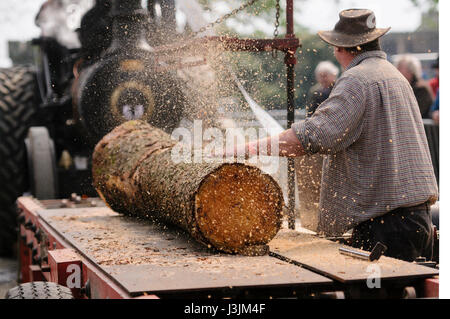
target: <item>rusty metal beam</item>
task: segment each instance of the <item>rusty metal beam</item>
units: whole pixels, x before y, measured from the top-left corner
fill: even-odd
[[[270,52],[275,49],[286,52],[289,51],[295,51],[300,45],[299,39],[291,36],[286,38],[266,39],[245,39],[223,36],[210,36],[208,37],[197,38],[179,43],[155,47],[153,52],[158,55],[172,53],[190,48],[197,48],[200,46],[204,46],[217,43],[217,44],[221,44],[224,50],[233,51],[267,52]]]
[[[295,107],[294,103],[295,87],[295,73],[294,68],[297,61],[295,55],[297,47],[285,51],[285,63],[287,67],[287,128],[290,129],[295,119]],[[295,159],[290,157],[288,160],[287,170],[288,182],[288,227],[291,229],[295,229],[295,168],[294,161]],[[285,38],[286,40],[295,39],[293,13],[293,0],[286,0],[286,30],[287,30]]]
[[[299,39],[295,38],[286,38],[264,39],[243,39],[227,37],[208,37],[207,41],[220,42],[226,50],[235,51],[248,51],[259,52],[261,51],[270,52],[275,49],[276,50],[284,51],[293,50],[295,51],[300,45]]]

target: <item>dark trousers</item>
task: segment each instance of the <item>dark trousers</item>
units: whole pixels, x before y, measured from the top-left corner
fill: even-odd
[[[388,247],[384,255],[407,261],[413,261],[418,257],[424,257],[428,260],[431,260],[433,253],[433,246],[434,232],[432,224],[429,204],[425,203],[414,207],[399,208],[389,212],[384,215],[362,223],[358,225],[353,229],[352,240],[352,246],[356,248],[360,248],[364,250],[371,251],[377,242],[380,242]]]

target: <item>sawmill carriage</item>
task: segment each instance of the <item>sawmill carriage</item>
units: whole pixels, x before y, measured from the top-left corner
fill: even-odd
[[[81,46],[68,48],[55,37],[43,36],[32,41],[39,49],[36,67],[17,67],[0,71],[0,161],[0,219],[1,253],[7,253],[16,235],[14,222],[18,214],[20,272],[22,285],[8,292],[8,298],[146,298],[180,296],[223,297],[305,297],[309,298],[437,296],[437,269],[384,258],[378,265],[382,270],[383,289],[373,290],[367,286],[368,255],[362,252],[349,251],[355,256],[360,254],[361,260],[345,259],[339,243],[303,234],[281,232],[269,245],[261,245],[264,256],[227,255],[208,244],[206,238],[197,234],[190,221],[179,226],[208,247],[200,245],[178,229],[119,216],[98,199],[92,178],[92,155],[95,145],[113,129],[127,131],[130,146],[133,142],[131,126],[120,126],[124,121],[141,120],[161,130],[160,136],[171,132],[191,109],[184,82],[177,76],[176,69],[184,65],[167,62],[167,53],[207,43],[218,43],[225,51],[284,52],[287,75],[287,127],[294,122],[294,70],[296,51],[300,44],[293,31],[293,0],[286,1],[286,37],[271,39],[241,39],[213,36],[180,40],[175,31],[175,0],[147,1],[145,9],[139,0],[97,0],[92,8],[83,15],[77,33]],[[288,225],[294,227],[294,161],[288,159]],[[262,175],[266,184],[273,184],[276,221],[270,225],[270,240],[279,228],[282,200],[279,188],[270,177]],[[108,196],[108,188],[97,187],[113,209],[120,212],[128,197]],[[204,168],[206,178],[194,190],[198,194],[220,168]],[[314,251],[289,249],[309,243],[324,253],[318,260]],[[25,197],[16,198],[28,190],[35,198]],[[243,170],[241,166],[228,166],[224,169]],[[241,10],[257,1],[252,0],[242,6]],[[37,16],[45,15],[45,5]],[[167,205],[178,205],[180,198]],[[330,268],[330,258],[337,262]],[[108,162],[107,156],[97,162]],[[147,167],[154,167],[149,159]],[[137,215],[142,214],[137,204]],[[119,240],[124,245],[115,246]],[[210,229],[204,222],[203,228]]]

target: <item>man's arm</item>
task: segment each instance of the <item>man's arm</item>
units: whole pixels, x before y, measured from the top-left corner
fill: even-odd
[[[246,158],[258,155],[260,155],[290,157],[298,157],[306,154],[302,146],[293,129],[288,129],[278,135],[250,142],[244,145],[239,145],[235,147],[234,154],[226,154],[233,156],[245,155]]]
[[[276,136],[263,139],[236,146],[233,153],[225,152],[226,157],[239,157],[244,156],[248,158],[255,155],[264,155],[290,157],[295,157],[307,154],[321,153],[324,154],[334,154],[345,149],[355,142],[359,137],[363,129],[363,118],[365,110],[365,84],[358,78],[351,76],[343,76],[336,83],[328,99],[322,103],[319,109],[310,117],[302,121],[294,123],[292,127]]]

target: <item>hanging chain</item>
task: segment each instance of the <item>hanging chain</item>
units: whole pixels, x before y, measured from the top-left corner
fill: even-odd
[[[279,34],[279,30],[278,29],[280,24],[279,20],[280,16],[280,0],[276,0],[276,6],[275,4],[276,11],[275,18],[275,27],[273,35],[274,35],[274,38],[277,38]],[[272,56],[275,60],[277,57],[277,51],[276,49],[272,49]]]
[[[276,0],[276,4],[275,9],[276,7],[276,13],[275,17],[276,17],[275,23],[275,27],[274,32],[273,34],[275,38],[277,37],[279,33],[278,28],[280,24],[279,22],[280,14],[280,0]]]
[[[248,7],[252,6],[255,3],[259,1],[260,0],[251,0],[246,3],[243,4],[239,7],[226,14],[223,16],[199,29],[199,30],[195,32],[190,36],[194,37],[200,33],[201,33],[209,29],[210,29],[216,25],[221,23],[231,17],[242,11]]]

